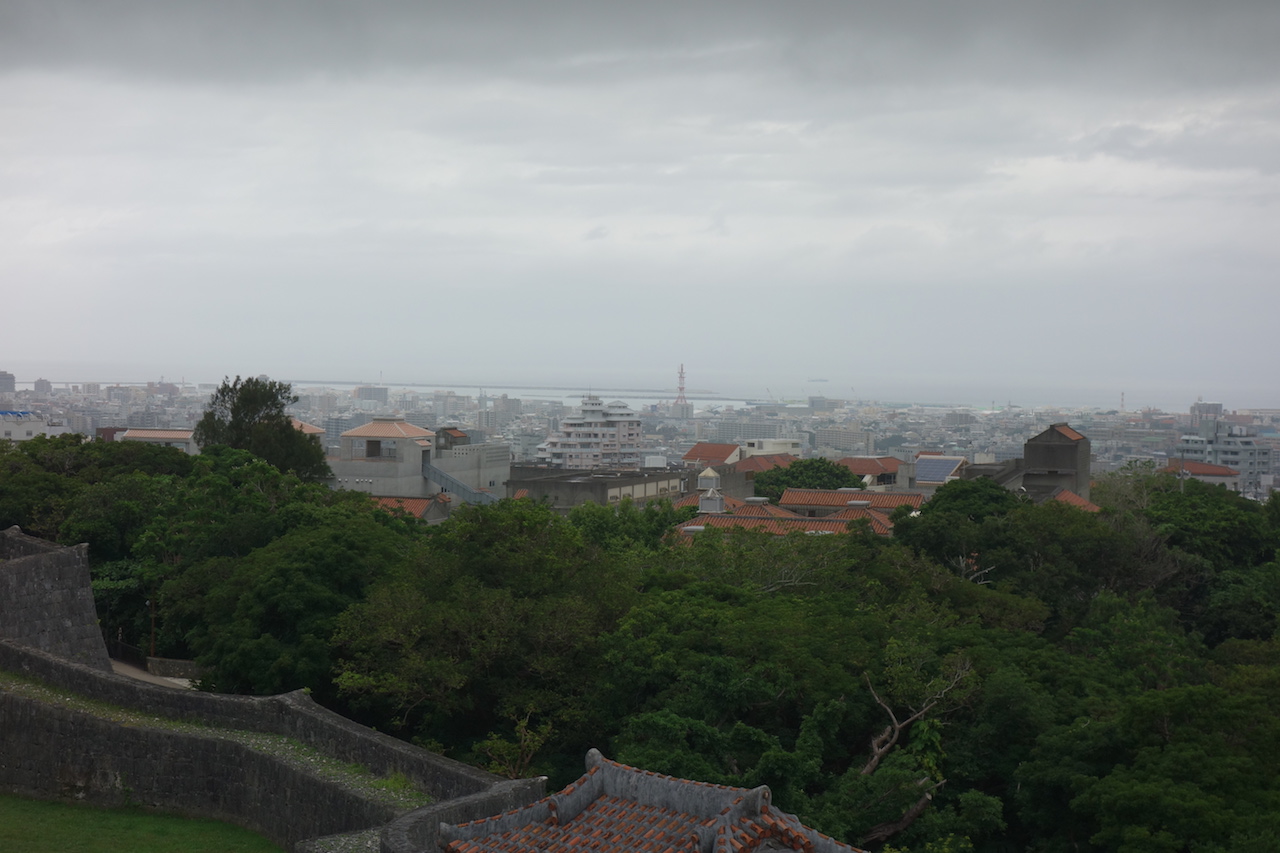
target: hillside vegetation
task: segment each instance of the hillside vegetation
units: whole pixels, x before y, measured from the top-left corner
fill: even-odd
[[[206,666],[208,688],[258,694],[308,687],[321,702],[382,730],[510,775],[548,773],[556,785],[576,777],[589,746],[646,769],[732,785],[770,784],[778,805],[832,835],[865,847],[895,851],[1271,853],[1280,848],[1280,649],[1276,636],[1280,599],[1280,499],[1257,505],[1215,488],[1139,468],[1105,479],[1091,497],[1105,509],[1095,515],[1064,504],[1029,505],[985,480],[950,483],[915,517],[900,515],[892,541],[856,527],[848,536],[786,537],[707,531],[680,540],[667,532],[684,515],[666,506],[581,507],[565,519],[528,500],[460,510],[447,523],[430,528],[377,509],[366,497],[302,482],[239,450],[190,458],[156,449],[59,438],[0,446],[0,523],[66,543],[89,541],[99,608],[107,631],[145,647],[154,639],[159,654],[195,657]]]

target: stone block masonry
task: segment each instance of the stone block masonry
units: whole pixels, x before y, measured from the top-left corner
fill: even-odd
[[[185,814],[214,817],[250,828],[293,850],[305,839],[384,826],[383,849],[405,851],[403,823],[390,821],[404,811],[239,742],[218,729],[284,736],[336,760],[361,766],[380,778],[401,774],[437,802],[423,809],[423,827],[433,831],[441,812],[486,814],[536,800],[544,791],[545,779],[507,780],[375,732],[320,707],[301,691],[270,697],[227,696],[155,686],[77,664],[0,639],[0,670],[84,699],[152,716],[210,727],[209,735],[155,725],[114,722],[100,714],[36,700],[0,685],[0,789],[51,799],[82,800],[110,805],[132,802]]]
[[[90,583],[86,545],[68,548],[25,535],[15,526],[0,532],[0,637],[108,672],[112,669],[99,628]]]

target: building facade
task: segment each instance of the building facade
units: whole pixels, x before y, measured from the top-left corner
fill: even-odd
[[[562,419],[557,433],[549,437],[538,449],[537,462],[551,467],[572,470],[588,470],[594,468],[633,469],[641,466],[641,443],[643,435],[640,416],[619,400],[605,404],[598,396],[588,395],[583,398],[581,407],[577,412]]]

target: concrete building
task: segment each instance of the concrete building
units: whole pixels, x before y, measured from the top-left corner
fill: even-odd
[[[497,499],[510,473],[510,451],[505,444],[471,443],[469,435],[458,429],[448,428],[435,432],[414,425],[399,417],[375,417],[371,422],[342,433],[339,454],[327,459],[334,476],[330,483],[333,488],[360,491],[379,497],[402,498],[426,498],[444,491],[456,498],[458,502],[490,502]]]
[[[559,469],[586,470],[597,468],[632,469],[640,467],[643,432],[640,417],[624,403],[617,401],[606,404],[596,395],[587,395],[582,400],[582,405],[578,411],[562,418],[558,432],[548,437],[547,441],[538,448],[537,462]]]
[[[0,371],[0,393],[16,393],[16,378],[13,374],[6,371]]]
[[[1171,460],[1182,460],[1228,467],[1239,472],[1240,479],[1239,492],[1251,496],[1262,496],[1265,483],[1271,483],[1271,448],[1250,435],[1247,427],[1227,423],[1221,420],[1204,419],[1200,423],[1196,434],[1182,436],[1170,454]]]
[[[65,421],[59,418],[50,418],[39,413],[28,411],[0,411],[0,440],[19,441],[29,440],[37,436],[51,436],[65,434],[72,431]]]
[[[543,467],[517,466],[512,469],[507,485],[507,496],[548,502],[557,512],[566,513],[575,506],[589,502],[605,505],[615,505],[626,497],[640,505],[658,499],[677,500],[693,489],[696,471],[691,469],[640,471],[622,470],[569,471]]]
[[[181,429],[158,429],[130,428],[119,434],[116,440],[121,441],[134,441],[165,446],[177,447],[189,455],[198,455],[200,450],[193,438],[193,430]]]
[[[1050,492],[1060,488],[1068,489],[1087,501],[1090,497],[1091,449],[1089,439],[1066,423],[1054,423],[1047,429],[1027,441],[1024,446],[1022,485],[1034,500],[1036,492]]]

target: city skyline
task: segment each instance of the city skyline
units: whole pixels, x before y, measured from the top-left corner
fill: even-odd
[[[831,397],[1042,404],[1182,408],[1200,396],[1239,407],[1272,405],[1280,251],[1274,238],[1280,167],[1280,7],[1250,2],[1098,5],[985,1],[940,9],[936,4],[585,4],[209,4],[0,0],[0,279],[6,283],[4,370],[62,381],[258,375],[399,381],[668,387],[679,361],[691,367],[691,383],[729,395],[802,397],[809,377],[825,377]]]

